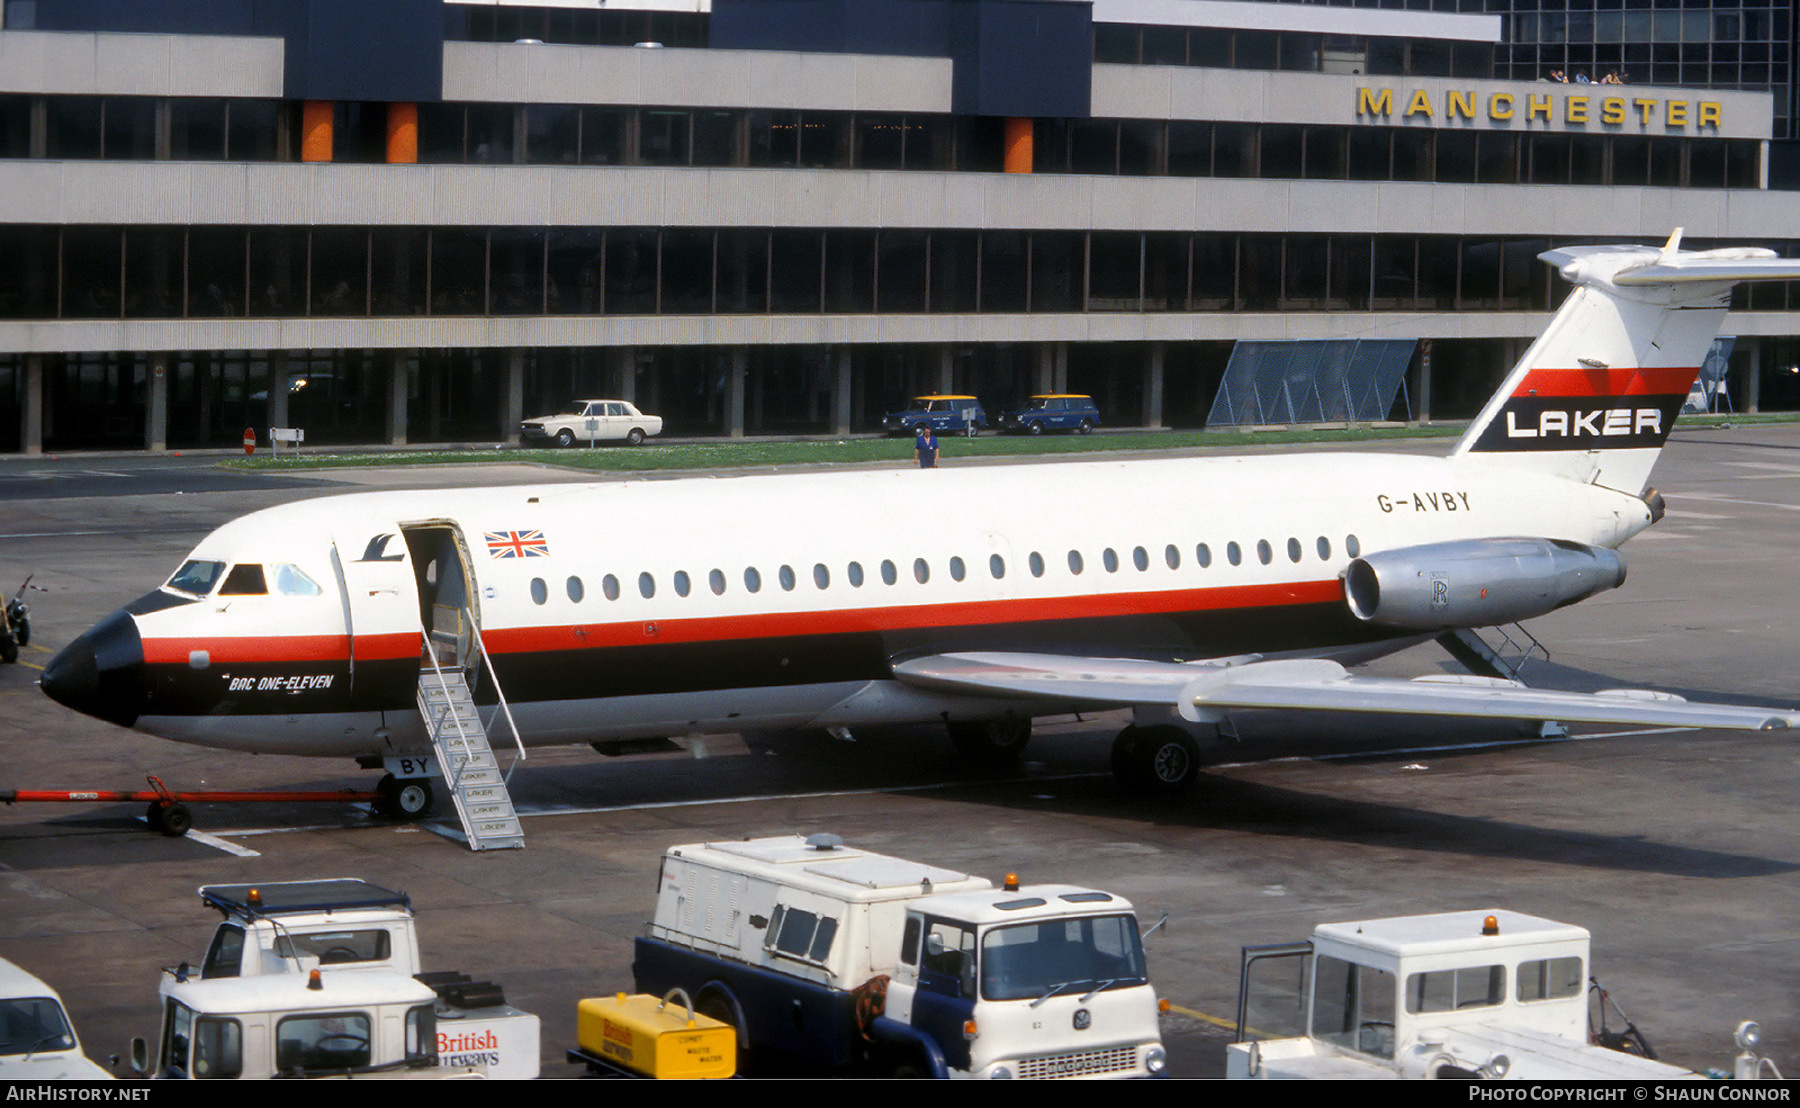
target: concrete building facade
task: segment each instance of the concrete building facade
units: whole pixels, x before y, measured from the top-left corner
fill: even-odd
[[[1420,339],[1399,418],[1468,416],[1564,294],[1538,252],[1577,241],[1659,241],[1682,225],[1691,244],[1800,246],[1800,193],[1775,187],[1779,90],[1521,80],[1501,15],[1211,0],[692,0],[677,10],[592,3],[291,0],[6,0],[0,34],[0,452],[223,446],[272,426],[301,426],[310,442],[508,441],[521,419],[580,396],[618,395],[666,417],[671,434],[857,434],[915,392],[974,392],[994,411],[1043,390],[1092,393],[1113,426],[1200,426],[1237,340],[1357,337]],[[1733,317],[1732,397],[1736,406],[1800,407],[1800,289],[1745,293]]]

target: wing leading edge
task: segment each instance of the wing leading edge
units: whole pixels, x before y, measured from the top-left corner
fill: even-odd
[[[1578,693],[1536,689],[1514,682],[1478,677],[1424,677],[1408,680],[1352,675],[1338,663],[1319,659],[1266,660],[1226,659],[1192,663],[1173,663],[1021,653],[957,653],[916,658],[894,666],[896,677],[910,685],[978,695],[1029,698],[1099,707],[1158,706],[1174,708],[1188,720],[1201,720],[1209,710],[1256,708],[1336,711],[1742,730],[1783,730],[1800,725],[1800,713],[1691,701],[1670,693],[1631,688]]]

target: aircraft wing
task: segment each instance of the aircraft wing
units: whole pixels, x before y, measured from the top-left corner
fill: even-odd
[[[1800,712],[1696,702],[1669,693],[1634,689],[1610,689],[1588,694],[1543,690],[1491,677],[1429,676],[1410,680],[1351,675],[1341,664],[1321,659],[1261,660],[1222,659],[1191,664],[1020,653],[957,653],[916,658],[894,666],[896,676],[908,684],[988,696],[1024,697],[1105,707],[1157,705],[1173,707],[1189,720],[1198,720],[1209,710],[1252,708],[1365,712],[1525,720],[1776,731],[1800,725]]]

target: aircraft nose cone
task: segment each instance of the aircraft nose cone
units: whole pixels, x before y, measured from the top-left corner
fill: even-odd
[[[142,642],[132,616],[120,610],[75,639],[55,655],[45,668],[40,684],[43,691],[60,704],[96,718],[124,726],[132,726],[144,705],[147,693]]]

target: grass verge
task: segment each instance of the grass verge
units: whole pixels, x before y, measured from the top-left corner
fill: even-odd
[[[536,463],[613,472],[622,472],[910,461],[912,450],[910,437],[832,440],[754,440],[650,443],[635,448],[612,444],[591,449],[476,447],[444,451],[422,450],[329,453],[309,452],[281,456],[259,455],[222,463],[231,468],[277,471],[373,466],[515,463]],[[1244,432],[1132,432],[1034,437],[986,436],[975,438],[947,437],[942,440],[944,458],[1027,456],[1222,447],[1273,446],[1301,443],[1357,442],[1445,437],[1460,433],[1460,426],[1330,429]]]

